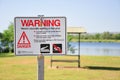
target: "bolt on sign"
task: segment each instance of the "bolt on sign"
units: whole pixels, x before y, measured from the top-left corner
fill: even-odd
[[[44,55],[64,55],[66,52],[66,17],[15,17],[15,47],[15,54],[18,55],[22,55],[31,56],[29,55],[37,56],[41,54]]]

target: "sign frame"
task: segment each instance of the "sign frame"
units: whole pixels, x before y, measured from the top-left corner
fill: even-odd
[[[67,21],[66,17],[61,16],[59,17],[55,17],[57,16],[53,17],[15,17],[14,20],[14,51],[16,56],[37,56],[41,55],[46,56],[60,56],[68,54],[67,53],[67,23],[66,19]],[[39,18],[41,20],[45,18],[64,18],[65,20],[65,24],[64,22],[65,26],[64,25],[65,29],[64,27],[65,31],[65,36],[64,34],[65,38],[65,40],[64,40],[65,42],[64,47],[65,45],[64,54],[52,54],[54,53],[50,54],[45,54],[41,53],[37,54],[39,53],[29,54],[19,54],[16,52],[17,48],[16,46],[17,42],[16,37],[17,37],[16,33],[19,32],[17,30],[17,26],[16,19],[19,18],[37,18],[38,19]]]

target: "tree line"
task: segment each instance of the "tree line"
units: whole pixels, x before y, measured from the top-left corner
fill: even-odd
[[[106,32],[102,32],[104,33],[99,33],[89,34],[85,34],[81,35],[81,39],[94,39],[99,40],[99,39],[112,40],[120,40],[120,33],[114,33]]]
[[[105,40],[120,40],[120,33],[104,32],[102,33],[88,33],[82,34],[81,33],[80,38],[83,42],[85,40],[89,41],[90,40],[95,40],[97,41],[100,40],[98,41],[102,40],[100,41]],[[71,39],[71,41],[74,40],[78,40],[79,36],[74,34],[69,34],[68,37],[68,39]]]

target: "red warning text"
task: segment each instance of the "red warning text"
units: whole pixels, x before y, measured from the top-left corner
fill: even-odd
[[[38,19],[34,20],[30,19],[25,20],[27,19],[22,19],[20,20],[22,27],[37,27],[35,26],[42,27],[40,26],[48,27],[52,26],[53,27],[58,27],[62,24],[60,24],[60,20],[58,19],[54,19],[50,20],[48,19],[42,20]]]

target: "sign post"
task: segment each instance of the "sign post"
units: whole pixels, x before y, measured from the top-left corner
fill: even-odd
[[[44,56],[43,55],[39,55],[38,57],[37,55],[38,67],[38,80],[44,80]],[[40,18],[44,16],[45,15],[38,15],[39,18],[40,16]],[[41,20],[42,20],[42,19],[41,18]]]
[[[41,56],[37,56],[38,66],[38,80],[44,80],[44,56],[40,55]]]
[[[20,56],[37,56],[38,66],[38,80],[44,80],[44,56],[49,55],[51,56],[56,55],[65,55],[66,53],[66,17],[47,17],[40,16],[36,17],[15,17],[15,35],[14,39],[15,43],[14,49],[15,55]]]

